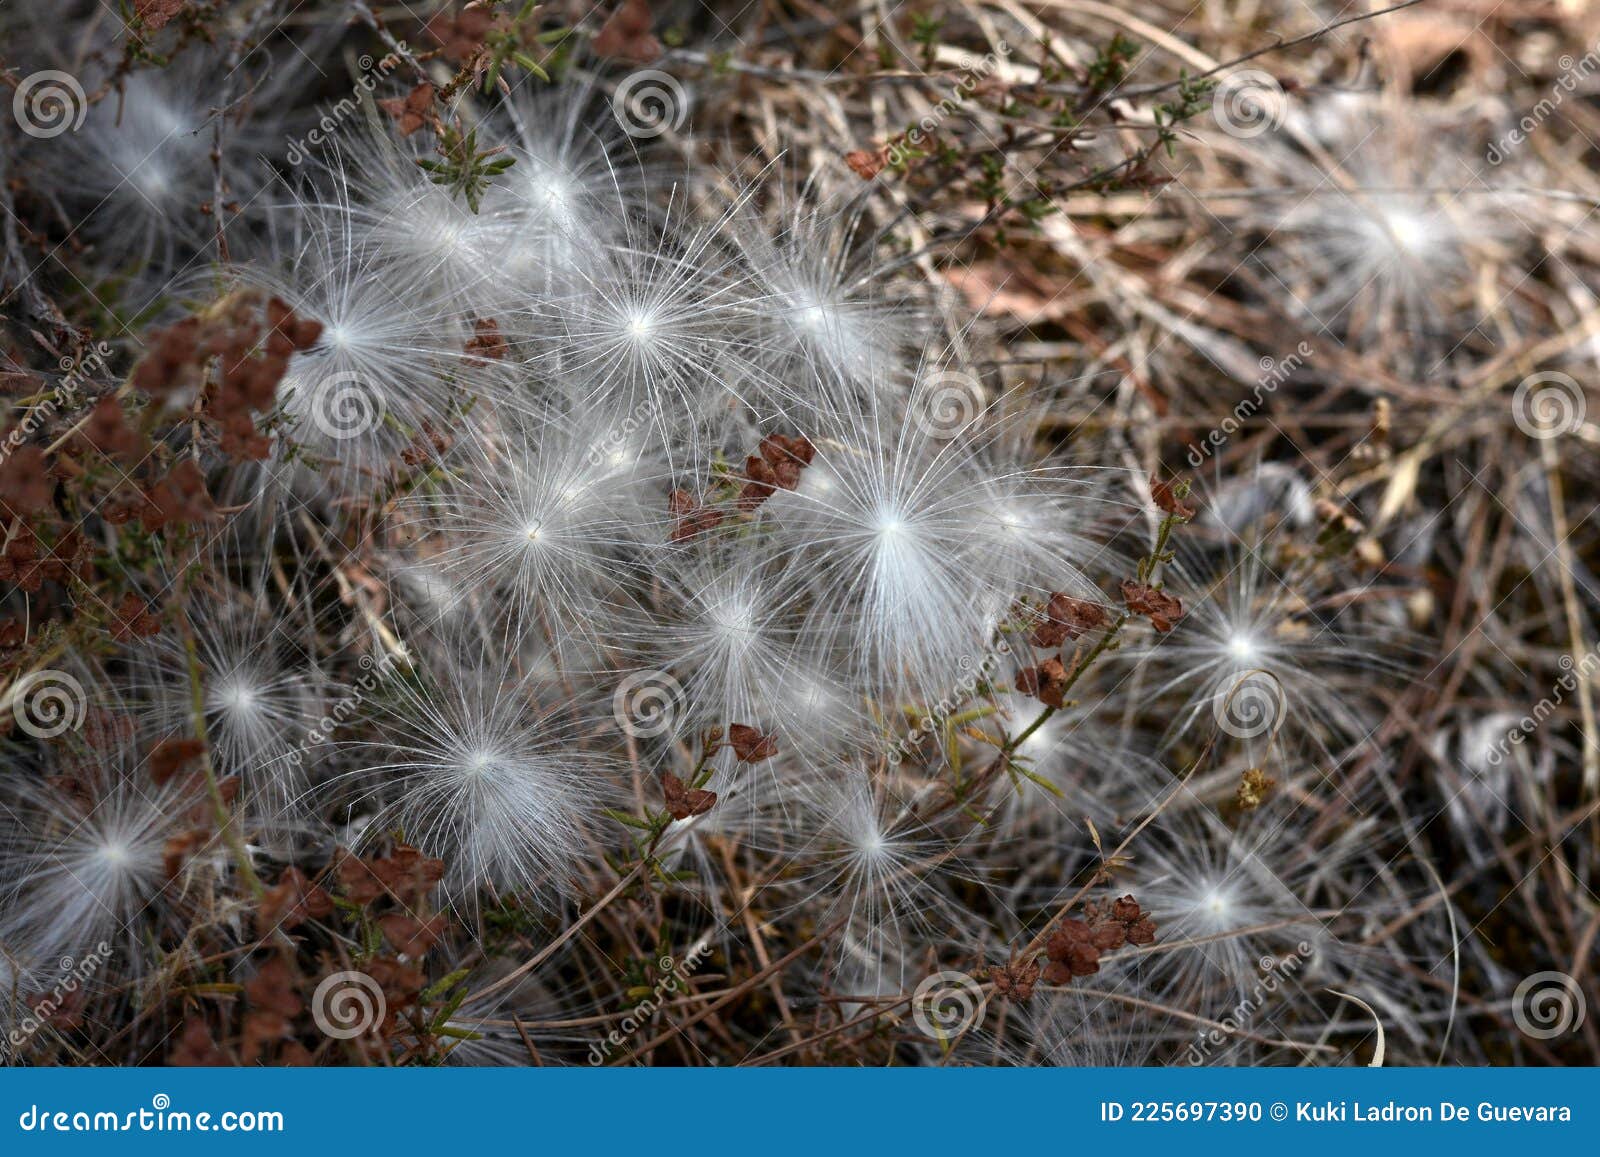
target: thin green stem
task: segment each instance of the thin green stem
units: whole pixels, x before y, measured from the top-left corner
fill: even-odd
[[[1128,615],[1121,614],[1086,657],[1073,668],[1062,689],[1063,698],[1096,660],[1109,649],[1128,620]],[[1008,740],[1002,748],[1002,755],[1007,759],[1060,709],[1053,706],[1048,706],[1024,730]]]

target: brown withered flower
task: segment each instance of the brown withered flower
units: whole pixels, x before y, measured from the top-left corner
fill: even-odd
[[[209,829],[203,827],[190,829],[177,835],[170,837],[164,842],[162,854],[164,875],[169,880],[176,879],[189,859],[206,847],[212,839]]]
[[[134,0],[134,13],[144,30],[151,33],[159,31],[181,12],[187,0]]]
[[[489,5],[466,7],[458,13],[438,12],[427,21],[427,32],[441,45],[440,52],[455,65],[464,65],[472,62],[485,51],[487,36],[498,28],[502,19]]]
[[[413,468],[420,467],[441,459],[454,443],[453,439],[447,434],[438,430],[427,420],[422,420],[420,429],[401,452],[401,459],[404,464]]]
[[[367,862],[346,850],[341,849],[336,856],[335,869],[341,891],[346,899],[355,904],[363,906],[375,902],[385,894],[386,890],[383,883]]]
[[[798,487],[803,470],[814,459],[815,446],[803,436],[791,437],[779,434],[765,436],[758,447],[758,454],[747,456],[744,474],[746,481],[735,502],[740,510],[749,511],[760,505],[778,489],[793,490]]]
[[[195,314],[156,332],[149,340],[146,354],[134,368],[131,384],[152,397],[164,398],[181,389],[198,388],[206,382],[206,370],[215,361],[216,375],[204,392],[204,417],[221,430],[220,447],[235,458],[258,459],[266,456],[271,443],[256,430],[253,414],[270,412],[291,356],[312,347],[321,336],[322,323],[299,316],[279,297],[263,299],[259,293],[239,292],[223,299],[204,314]]]
[[[205,752],[205,745],[195,738],[168,737],[157,742],[150,751],[148,761],[149,773],[153,782],[158,785],[166,784],[182,769]]]
[[[418,906],[440,881],[444,873],[444,860],[427,857],[415,847],[399,843],[388,856],[369,861],[369,866],[397,901],[409,907]]]
[[[877,177],[888,165],[890,149],[886,146],[874,149],[863,149],[853,150],[844,154],[843,159],[846,165],[862,180],[869,181]]]
[[[142,434],[128,424],[120,401],[111,394],[99,400],[90,412],[79,435],[81,440],[107,456],[125,464],[134,462],[144,454],[145,440]]]
[[[223,1066],[229,1063],[229,1056],[219,1048],[201,1014],[197,1012],[185,1019],[173,1047],[167,1055],[166,1061],[169,1066],[182,1067],[208,1067]]]
[[[763,439],[758,448],[762,456],[777,469],[787,462],[795,463],[794,473],[786,479],[784,485],[789,489],[798,483],[799,469],[811,464],[815,455],[815,445],[805,436],[788,436],[780,434],[770,434]]]
[[[1143,946],[1154,942],[1156,926],[1130,894],[1113,901],[1108,907],[1092,900],[1084,905],[1083,918],[1064,920],[1047,942],[1047,953],[1050,963],[1043,975],[1048,984],[1066,984],[1076,977],[1098,973],[1101,953],[1115,950],[1129,944]]]
[[[1048,706],[1059,708],[1064,705],[1068,678],[1068,672],[1059,657],[1053,657],[1036,666],[1025,668],[1018,672],[1015,679],[1015,689],[1020,693],[1032,696]]]
[[[723,520],[723,513],[711,507],[703,505],[686,490],[676,488],[668,495],[668,512],[674,521],[669,541],[676,543],[687,541],[706,531],[717,528]]]
[[[113,639],[119,643],[156,635],[161,629],[161,622],[147,603],[135,593],[126,593],[113,611],[111,630]]]
[[[683,820],[708,812],[718,799],[717,793],[705,790],[688,788],[679,777],[669,771],[664,771],[661,776],[663,795],[668,812],[676,820]]]
[[[61,536],[53,547],[49,548],[41,564],[46,579],[64,583],[75,577],[87,583],[93,576],[94,546],[87,535],[76,527]]]
[[[444,876],[443,860],[428,858],[415,848],[400,844],[388,856],[360,858],[345,850],[339,851],[335,869],[343,894],[352,902],[362,905],[371,904],[387,894],[406,907],[418,906]]]
[[[415,1004],[427,982],[425,974],[418,969],[388,957],[378,957],[369,961],[365,970],[383,991],[388,1012],[385,1018],[373,1031],[384,1035],[392,1031],[399,1012]]]
[[[290,866],[283,871],[276,885],[265,890],[257,907],[255,924],[259,934],[265,934],[275,928],[291,930],[308,919],[326,919],[334,910],[332,897],[297,868]]]
[[[215,507],[207,491],[204,478],[197,464],[191,458],[184,458],[147,492],[147,503],[140,515],[141,524],[146,531],[155,532],[174,522],[182,525],[207,521],[215,515]]]
[[[1027,963],[1013,961],[1003,965],[989,966],[989,976],[996,989],[1000,994],[1020,1003],[1029,1001],[1041,973],[1041,964],[1036,960]]]
[[[46,576],[46,567],[39,561],[40,549],[38,539],[30,528],[23,526],[11,538],[0,552],[0,582],[8,582],[25,592],[38,592]]]
[[[1170,632],[1184,615],[1181,600],[1157,588],[1130,580],[1124,580],[1121,588],[1124,600],[1130,612],[1147,617],[1156,630],[1163,633]]]
[[[465,344],[465,352],[470,360],[477,364],[485,364],[486,360],[503,360],[509,351],[509,347],[495,318],[479,318],[474,321],[474,334]]]
[[[743,724],[732,724],[728,730],[728,741],[739,761],[747,763],[762,762],[774,756],[778,751],[776,736],[762,733],[757,728]]]
[[[297,975],[282,955],[269,958],[243,986],[247,1011],[244,1018],[240,1046],[242,1060],[247,1064],[255,1063],[267,1056],[269,1045],[287,1040],[292,1033],[293,1021],[305,1007],[297,991]]]
[[[435,120],[433,110],[436,89],[432,84],[424,82],[416,86],[403,97],[380,99],[376,104],[395,121],[396,131],[403,137],[408,137]]]
[[[395,912],[383,915],[377,920],[380,930],[398,954],[415,959],[424,953],[440,940],[447,926],[447,918],[443,912],[425,920],[406,913]]]
[[[1096,945],[1094,932],[1085,920],[1067,919],[1053,932],[1047,943],[1047,955],[1049,962],[1043,973],[1045,981],[1050,984],[1062,985],[1070,983],[1073,978],[1093,975],[1099,971],[1100,948]]]
[[[134,368],[131,380],[136,389],[153,398],[164,398],[179,390],[199,385],[201,367],[209,354],[202,347],[202,340],[205,335],[201,319],[197,316],[189,316],[146,337],[146,353]]]
[[[745,465],[745,482],[735,500],[735,505],[742,511],[748,512],[754,509],[774,493],[778,485],[777,476],[770,464],[763,458],[756,456],[748,456]]]
[[[652,32],[654,19],[648,0],[623,0],[602,25],[590,44],[595,55],[614,58],[636,64],[650,63],[662,55],[662,45]]]
[[[1073,597],[1061,592],[1053,592],[1041,613],[1043,618],[1035,626],[1030,638],[1031,645],[1041,648],[1055,648],[1070,640],[1076,640],[1089,631],[1103,626],[1108,618],[1104,608],[1095,603]]]
[[[37,446],[19,446],[0,462],[0,513],[8,519],[29,515],[44,509],[49,505],[55,484],[50,476],[43,451]]]
[[[1122,925],[1126,933],[1128,943],[1141,946],[1153,943],[1157,929],[1154,923],[1132,895],[1126,895],[1113,902],[1110,918]]]

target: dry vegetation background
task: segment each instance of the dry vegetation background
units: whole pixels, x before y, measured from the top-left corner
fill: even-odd
[[[21,1063],[1330,1064],[1593,1064],[1600,1060],[1600,734],[1596,731],[1600,313],[1600,9],[1586,0],[1415,0],[1400,4],[1047,0],[539,4],[2,0],[0,206],[4,242],[0,598],[0,777],[0,945],[8,1057]],[[544,373],[546,309],[517,312],[513,256],[406,202],[359,271],[392,298],[386,430],[354,460],[296,452],[295,368],[327,345],[342,264],[317,223],[414,180],[469,218],[492,219],[530,160],[499,166],[531,138],[602,142],[581,178],[621,202],[625,244],[699,271],[646,284],[690,326],[740,273],[804,265],[821,285],[890,302],[856,337],[890,317],[914,378],[931,365],[961,417],[1025,404],[1027,445],[1118,480],[1118,552],[1095,597],[1041,579],[1018,615],[1036,664],[970,681],[943,714],[909,695],[783,725],[708,711],[661,740],[544,714],[529,760],[555,777],[501,797],[507,822],[468,821],[448,784],[373,818],[363,770],[465,759],[511,708],[502,689],[474,708],[460,691],[504,677],[484,656],[509,648],[518,688],[547,660],[607,713],[633,642],[691,654],[701,638],[658,625],[663,569],[626,614],[562,587],[590,651],[533,658],[495,609],[423,618],[445,584],[492,587],[477,569],[418,579],[436,524],[410,506],[468,448],[494,477],[498,440],[468,432],[493,405],[429,395],[408,310],[440,283],[464,301],[485,277],[514,287],[450,318],[461,378]],[[853,428],[839,402],[835,443],[798,422],[700,425],[708,367],[691,351],[682,370],[686,458],[731,487],[723,515],[669,451],[649,507],[660,541],[694,544],[778,509]],[[1232,651],[1235,675],[1269,668],[1276,724],[1239,740],[1212,727],[1213,677]],[[827,752],[866,769],[853,779],[803,772],[808,732],[853,735],[858,713],[911,756]],[[262,774],[354,688],[362,706],[306,767]],[[615,761],[602,807],[544,815],[603,751]],[[563,412],[575,428],[604,431],[635,410],[633,393]],[[786,353],[762,370],[793,385],[819,358]],[[50,673],[67,676],[62,701],[27,705]],[[1184,604],[1171,632],[1149,600],[1169,590]],[[315,697],[250,717],[254,694]],[[1043,707],[1045,748],[1012,767]],[[920,609],[934,637],[948,624],[942,593]],[[261,687],[228,678],[270,652]],[[1125,643],[1096,652],[1113,614]],[[323,982],[357,976],[347,1004]]]

